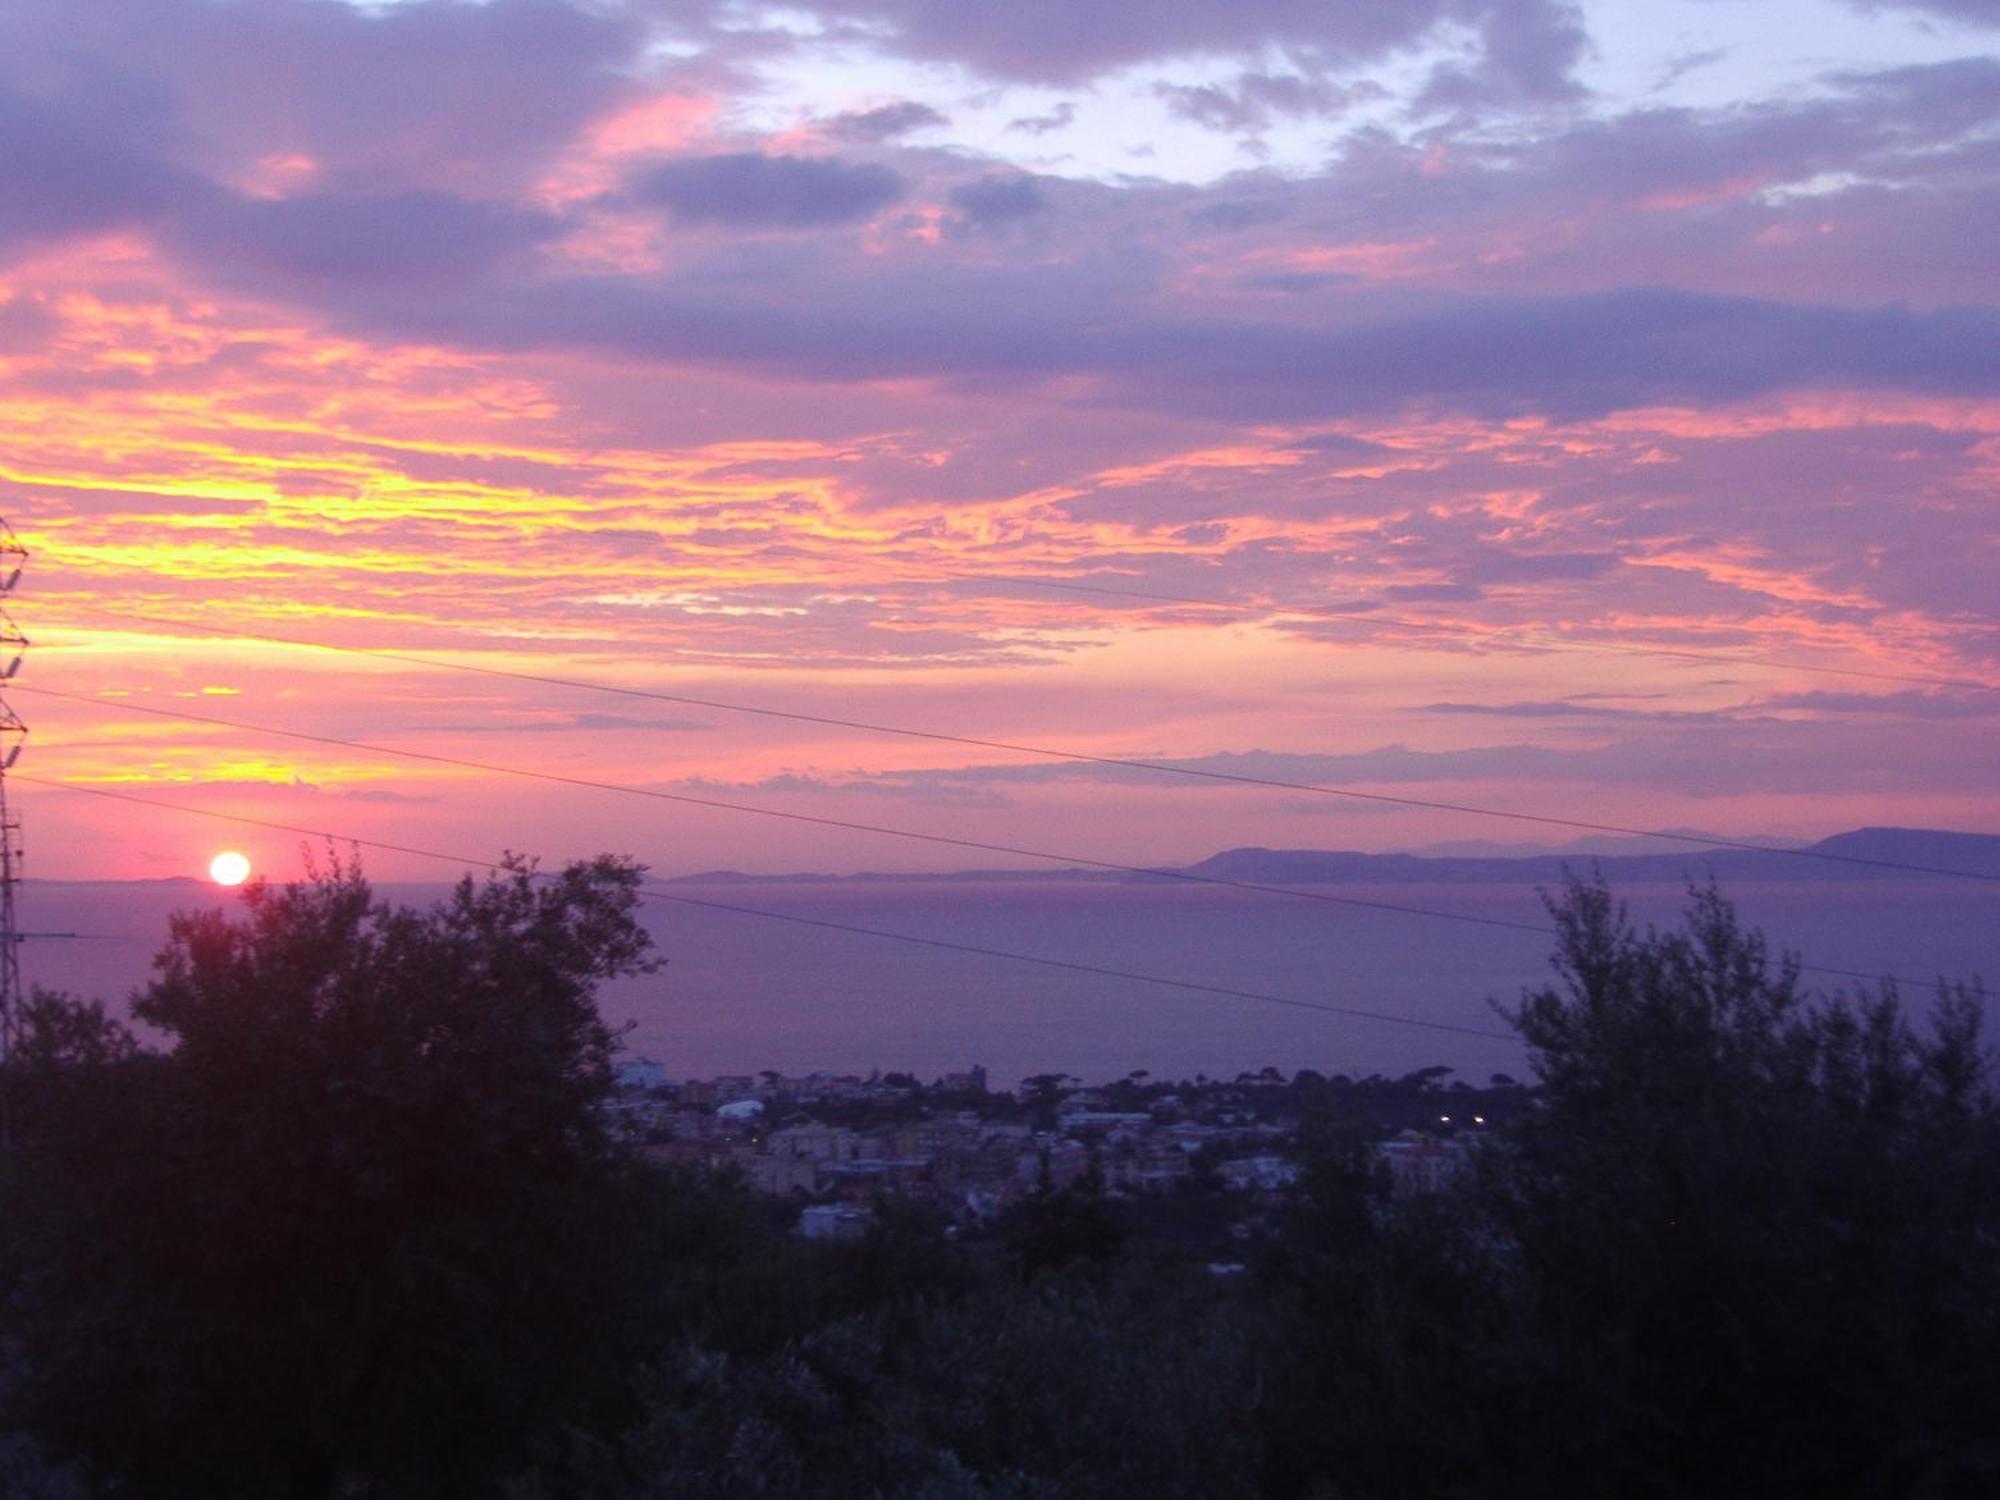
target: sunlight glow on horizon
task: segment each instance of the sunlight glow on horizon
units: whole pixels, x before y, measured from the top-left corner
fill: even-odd
[[[251,874],[251,863],[245,855],[234,850],[218,853],[210,862],[209,873],[212,880],[219,885],[226,887],[235,887],[245,882]]]
[[[596,4],[194,7],[208,31],[185,57],[110,12],[83,35],[60,0],[21,0],[0,21],[0,117],[61,148],[5,169],[15,212],[0,228],[0,509],[34,557],[19,597],[31,774],[285,824],[481,852],[511,839],[554,857],[626,842],[671,870],[957,867],[957,856],[658,807],[395,755],[398,750],[767,803],[804,814],[1160,862],[1242,845],[1391,848],[1532,834],[1476,818],[1334,809],[1266,791],[1175,788],[992,752],[256,641],[270,635],[1112,756],[1291,767],[1290,778],[1640,826],[1807,839],[1863,824],[2000,828],[1999,696],[1962,685],[2000,683],[1991,502],[2000,480],[2000,275],[1980,233],[1995,201],[1996,37],[1962,4],[1777,0],[1766,8],[1483,0],[1452,6],[1107,6],[1076,26],[892,0],[759,7]],[[166,875],[186,868],[170,816],[51,792],[77,836],[37,844],[37,876]],[[272,726],[295,740],[115,710],[116,703]],[[390,44],[437,89],[392,89]],[[76,85],[86,64],[146,105]],[[251,85],[281,65],[296,101]],[[36,684],[102,701],[33,700]]]

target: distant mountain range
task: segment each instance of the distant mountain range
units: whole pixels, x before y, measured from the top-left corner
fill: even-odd
[[[1694,845],[1679,851],[1663,846],[1658,854],[1548,854],[1519,857],[1451,857],[1300,850],[1237,849],[1221,853],[1185,869],[1191,874],[1264,883],[1533,882],[1560,880],[1565,870],[1584,875],[1600,870],[1608,881],[1753,880],[1797,881],[1908,878],[1934,871],[2000,878],[2000,836],[1916,829],[1866,828],[1840,834],[1796,849],[1744,849]]]
[[[1566,871],[1585,877],[1599,871],[1608,882],[1759,881],[1803,882],[1936,877],[1940,874],[2000,879],[2000,835],[1900,828],[1862,828],[1796,848],[1721,848],[1696,844],[1674,851],[1661,842],[1658,854],[1601,854],[1584,851],[1498,856],[1425,855],[1247,847],[1224,851],[1200,862],[1150,877],[1171,880],[1174,873],[1261,884],[1501,883],[1534,884],[1560,881]],[[753,875],[715,870],[677,878],[679,884],[738,884],[921,881],[1007,882],[1038,881],[1118,882],[1150,878],[1114,872],[1053,867],[1040,870],[969,870],[939,874]]]

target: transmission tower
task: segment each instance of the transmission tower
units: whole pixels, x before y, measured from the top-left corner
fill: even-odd
[[[24,998],[20,964],[21,933],[17,915],[17,886],[22,874],[21,824],[8,805],[6,775],[21,752],[27,728],[0,691],[0,1063],[4,1063],[15,1048],[19,1015]],[[6,612],[5,603],[18,583],[28,554],[5,521],[0,519],[0,690],[19,671],[28,641]]]

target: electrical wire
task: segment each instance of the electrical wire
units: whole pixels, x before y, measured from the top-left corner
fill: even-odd
[[[1222,986],[895,931],[689,896],[661,889],[657,882],[643,881],[643,899],[791,923],[795,925],[910,944],[954,953],[1013,961],[1093,976],[1145,983],[1217,997],[1250,1001],[1498,1041],[1519,1042],[1511,1034],[1226,986]],[[62,791],[87,794],[160,809],[394,853],[455,863],[462,868],[501,869],[500,863],[223,812],[192,807],[132,794],[14,773],[17,780]]]
[[[86,606],[92,613],[247,639],[401,662],[440,670],[600,692],[655,701],[1036,756],[1070,762],[1164,774],[1209,781],[1550,826],[1568,830],[1642,838],[1688,846],[1772,854],[1923,874],[1989,880],[1995,876],[1809,849],[1781,848],[1712,836],[1672,832],[1374,792],[1132,758],[1112,756],[863,721],[472,664],[301,638],[196,625],[167,618]],[[21,688],[90,701],[105,701],[43,689]]]
[[[454,767],[674,803],[990,853],[1029,858],[1129,875],[1242,890],[1343,906],[1442,918],[1488,927],[1545,933],[1539,926],[1468,914],[1443,913],[1396,903],[1164,868],[1139,866],[1089,857],[842,819],[497,764],[154,707],[38,688],[28,690],[64,699],[138,711],[162,717],[231,728],[344,748],[407,758]]]
[[[12,772],[13,779],[27,783],[255,827],[347,843],[424,858],[454,860],[463,865],[499,871],[501,862],[477,860],[384,841],[361,839],[245,815],[192,807],[127,793]],[[1224,880],[1199,880],[1203,884],[1220,885],[1436,919],[1509,929],[1549,939],[1560,935],[1551,927],[1409,905],[1375,902],[1288,887],[1263,886]],[[659,891],[655,881],[648,886],[659,899],[726,910],[941,947],[955,946],[936,940],[721,903]],[[965,951],[1120,977],[1201,989],[1220,995],[1229,991],[1125,971],[1102,969],[1007,951],[960,947]],[[1865,983],[1885,983],[1906,989],[1922,988],[1918,983],[1890,973],[1870,973],[1834,967],[1801,963],[1801,971]],[[1383,1015],[1375,1018],[1418,1024],[1434,1024]],[[1158,873],[1135,867],[1110,866],[1142,874]],[[1273,999],[1253,992],[1237,992],[1248,998]],[[1280,1000],[1275,1003],[1307,1004]]]
[[[1146,867],[1080,855],[849,820],[525,768],[288,729],[38,687],[22,689],[39,695],[188,722],[226,728],[482,772],[685,805],[990,853],[996,853],[1135,876],[1230,888],[1317,902],[1437,918],[1490,927],[1520,929],[1524,926],[1501,919],[1431,910],[1396,903],[1162,867]],[[1883,861],[1845,860],[1934,875],[1956,876],[1959,872]],[[1965,878],[1992,880],[2000,877],[1974,875]]]

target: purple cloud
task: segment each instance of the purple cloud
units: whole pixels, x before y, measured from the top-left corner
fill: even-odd
[[[145,142],[166,120],[157,101],[145,92],[110,86],[92,102],[63,97],[35,98],[0,87],[0,255],[19,247],[146,222],[166,213],[198,187],[198,180],[159,158]]]
[[[1974,394],[1995,389],[1989,231],[2000,229],[1994,145],[1979,133],[2000,113],[2000,64],[1989,59],[1840,78],[1826,96],[1728,111],[1643,111],[1500,141],[1455,141],[1444,171],[1416,148],[1356,134],[1317,178],[1247,174],[1206,189],[1066,183],[1056,216],[1046,179],[998,173],[944,188],[956,229],[998,231],[1041,218],[1034,256],[996,267],[960,244],[893,243],[862,258],[825,245],[740,244],[662,272],[576,275],[533,264],[525,253],[566,228],[518,196],[463,187],[516,175],[624,89],[608,68],[642,33],[550,0],[407,4],[373,19],[342,7],[196,6],[161,0],[174,16],[236,48],[262,38],[287,57],[314,38],[370,78],[405,79],[420,59],[457,95],[516,86],[514,46],[548,44],[565,104],[525,91],[494,145],[475,150],[425,91],[398,86],[355,107],[389,134],[372,148],[331,114],[336,82],[309,77],[287,122],[242,66],[250,121],[329,159],[324,175],[288,198],[246,197],[183,165],[215,144],[182,60],[160,65],[161,84],[93,115],[13,91],[0,100],[1,240],[25,243],[126,224],[159,224],[188,267],[251,293],[287,292],[339,325],[390,336],[458,338],[474,348],[588,348],[821,381],[915,376],[990,391],[1090,376],[1094,402],[1219,420],[1310,421],[1424,401],[1490,416],[1534,411],[1572,418],[1641,404],[1727,400],[1812,383]],[[715,231],[838,231],[917,191],[932,158],[900,155],[896,165],[743,151],[659,159],[632,172],[624,196]],[[1262,0],[1245,7],[1145,6],[1160,25],[1144,46],[1201,50],[1224,39],[1381,45],[1447,17],[1530,38],[1569,12],[1510,0],[1335,8]],[[1393,286],[1340,268],[1343,247],[1437,243],[1447,271]],[[909,0],[845,0],[832,8],[943,36],[965,26],[962,9]],[[1192,291],[1175,276],[1188,223],[1235,235],[1217,277]],[[1730,172],[1779,185],[1848,170],[1866,183],[1782,202],[1720,185]],[[124,59],[155,22],[117,27],[101,0],[78,0],[80,34]],[[936,112],[908,101],[835,118],[877,136],[929,122]],[[1304,106],[1304,78],[1246,73],[1233,88],[1269,108]],[[1136,27],[1139,10],[1119,0],[1077,22],[1085,53]],[[1549,222],[1574,223],[1576,244],[1529,255],[1481,252]],[[1882,264],[1909,265],[1913,307],[1886,304]],[[401,186],[403,153],[421,150],[435,182]],[[1725,285],[1758,264],[1780,269],[1754,296]],[[1967,289],[1958,308],[1922,280],[1946,271]],[[1331,268],[1287,262],[1300,243],[1332,254]],[[23,0],[29,36],[54,15],[46,0]],[[365,164],[382,167],[389,185],[351,188]],[[1591,287],[1610,266],[1636,284]]]
[[[1572,700],[1525,700],[1491,704],[1446,701],[1419,705],[1415,711],[1446,715],[1530,719],[1643,720],[1674,721],[1708,716],[1684,712],[1653,710],[1638,710]]]
[[[1050,134],[1068,127],[1075,119],[1076,107],[1073,102],[1065,101],[1044,115],[1017,118],[1009,123],[1006,128],[1008,132],[1039,136]]]
[[[1576,746],[1511,743],[1432,751],[1395,743],[1357,752],[1300,753],[1254,750],[1178,758],[1144,757],[1175,768],[1332,787],[1388,787],[1495,780],[1650,787],[1657,791],[1697,797],[1752,796],[1796,791],[1800,764],[1812,764],[1816,791],[1892,791],[1907,788],[1911,773],[1933,777],[1932,790],[1979,793],[1990,789],[1991,773],[1958,743],[1933,733],[1929,740],[1892,725],[1857,725],[1837,744],[1827,743],[1823,725],[1813,721],[1743,720],[1693,713],[1645,727],[1630,725],[1626,738]],[[735,792],[787,789],[932,794],[954,787],[971,790],[1086,782],[1155,787],[1180,785],[1178,778],[1134,768],[1072,763],[1043,763],[900,770],[835,778],[788,776],[730,785]]]
[[[1381,459],[1395,451],[1382,443],[1361,439],[1345,433],[1331,432],[1300,438],[1289,445],[1294,449],[1303,452],[1326,455],[1335,459],[1367,461]]]
[[[1588,50],[1589,40],[1578,6],[1541,0],[1491,0],[1464,18],[1477,24],[1483,46],[1477,64],[1441,66],[1434,74],[1421,102],[1434,107],[1468,109],[1513,103],[1566,100],[1581,96],[1584,91],[1571,74]]]
[[[1108,260],[1092,264],[991,271],[864,267],[841,276],[815,265],[755,279],[754,294],[722,269],[654,286],[612,278],[568,279],[411,297],[346,294],[336,309],[357,326],[495,347],[592,347],[663,360],[695,360],[813,381],[919,377],[1024,386],[1075,373],[1101,377],[1100,402],[1225,420],[1320,421],[1422,401],[1487,416],[1540,412],[1574,420],[1637,406],[1721,402],[1804,385],[1849,385],[1939,393],[2000,393],[2000,309],[1813,306],[1642,287],[1567,297],[1438,299],[1433,307],[1403,314],[1386,298],[1359,298],[1318,326],[1178,316],[1135,300],[1145,273]]]
[[[1792,306],[1754,299],[1707,297],[1665,288],[1634,288],[1572,297],[1470,300],[1408,317],[1386,317],[1322,332],[1264,326],[1231,330],[1160,326],[1134,332],[1127,344],[1138,381],[1178,404],[1193,393],[1168,390],[1158,368],[1202,345],[1209,396],[1194,404],[1210,411],[1248,410],[1249,400],[1298,416],[1364,409],[1399,400],[1430,398],[1489,415],[1536,409],[1574,418],[1640,405],[1727,400],[1801,384],[1850,383],[1932,391],[2000,391],[2000,310],[1958,307],[1925,314],[1896,306],[1867,309]]]
[[[1077,83],[1101,73],[1143,61],[1193,55],[1253,57],[1275,48],[1308,56],[1321,66],[1361,62],[1415,45],[1447,22],[1473,27],[1489,49],[1502,51],[1501,66],[1527,83],[1573,59],[1573,7],[1558,0],[1354,0],[1336,5],[1320,0],[1244,0],[1226,7],[1207,0],[1097,0],[1082,6],[1067,0],[1021,0],[1003,7],[968,5],[958,0],[812,0],[811,8],[823,15],[865,21],[890,30],[870,35],[887,47],[917,58],[956,62],[997,77],[1052,84]],[[1553,49],[1549,63],[1529,65],[1517,52]]]
[[[913,101],[900,101],[868,109],[842,112],[821,123],[821,130],[832,138],[864,144],[875,144],[894,139],[921,129],[946,126],[949,118],[933,107]]]
[[[2000,392],[2000,316],[1991,248],[2000,238],[2000,66],[1993,58],[1822,77],[1814,87],[1714,108],[1539,109],[1569,88],[1577,36],[1568,8],[1499,0],[1215,7],[1165,0],[987,16],[917,0],[827,0],[837,46],[854,16],[884,23],[883,46],[1019,77],[1200,53],[1214,61],[1170,99],[1228,130],[1340,106],[1327,63],[1396,54],[1411,67],[1447,21],[1471,30],[1469,69],[1433,79],[1433,106],[1521,109],[1506,131],[1431,116],[1334,138],[1318,171],[1242,172],[1210,185],[1026,174],[991,158],[897,144],[945,117],[914,100],[805,119],[805,137],[858,144],[852,158],[777,154],[788,137],[698,136],[689,156],[637,156],[688,130],[745,131],[732,103],[761,57],[809,58],[817,37],[717,42],[687,5],[673,34],[712,47],[696,61],[645,61],[644,5],[417,0],[389,8],[250,0],[12,0],[0,29],[0,251],[123,230],[114,274],[88,259],[0,305],[12,389],[52,394],[213,388],[306,407],[287,359],[219,334],[158,359],[94,362],[63,330],[59,290],[158,295],[182,323],[256,304],[258,323],[522,358],[507,369],[637,451],[783,434],[847,446],[835,471],[820,453],[795,461],[829,508],[922,511],[888,545],[921,560],[951,509],[1047,490],[1034,515],[1063,541],[1002,529],[991,550],[1102,546],[1144,580],[1183,576],[1190,593],[1311,596],[1479,604],[1478,618],[1607,621],[1606,598],[1707,640],[1815,621],[1829,650],[1863,622],[1911,620],[1903,654],[2000,652],[1989,632],[1993,540],[1969,521],[1992,491],[1992,423],[1967,400]],[[613,483],[588,468],[421,452],[381,460],[436,483],[467,473],[570,494]],[[1741,404],[1700,432],[1609,436],[1604,412]],[[816,650],[982,652],[979,629],[867,645],[872,625],[842,619]],[[781,553],[749,520],[720,515],[686,545]],[[633,557],[661,544],[637,519],[573,545]],[[694,227],[656,264],[653,225],[616,212],[642,202]],[[1202,447],[1271,457],[1192,471],[1145,466]],[[1956,398],[1890,426],[1874,403],[1900,391]],[[1743,406],[1802,390],[1791,427]],[[1137,534],[1205,552],[1171,561],[1140,555]],[[624,106],[663,93],[690,113],[656,117]],[[1539,448],[1521,416],[1575,427]],[[1862,394],[1868,415],[1803,410]],[[775,460],[749,459],[744,474],[789,483]],[[1340,519],[1342,567],[1317,526]],[[1456,439],[1483,425],[1504,455]],[[350,483],[330,456],[311,484]]]
[[[102,115],[107,92],[141,79],[157,107],[172,114],[171,149],[182,165],[227,174],[274,153],[306,153],[322,165],[323,185],[378,192],[431,184],[442,163],[451,163],[461,191],[521,184],[589,119],[636,89],[628,68],[645,41],[647,29],[632,18],[563,0],[429,0],[367,8],[331,0],[234,0],[234,4],[200,0],[13,0],[4,10],[9,56],[0,55],[0,73],[56,80]]]
[[[1985,694],[1960,694],[1912,690],[1886,693],[1811,691],[1772,695],[1759,700],[1754,706],[1763,711],[1790,710],[1832,715],[1869,714],[1924,720],[1978,719],[2000,716],[2000,696]]]
[[[43,305],[30,297],[15,295],[0,301],[0,354],[26,353],[43,345],[60,325],[59,319]]]
[[[1973,59],[1828,78],[1813,96],[1720,109],[1637,109],[1490,142],[1444,133],[1432,152],[1370,131],[1352,134],[1324,174],[1288,182],[1260,176],[1219,185],[1218,200],[1282,202],[1287,223],[1326,233],[1334,243],[1419,243],[1459,289],[1570,291],[1651,280],[1700,290],[1853,300],[1867,288],[1885,288],[1884,269],[1894,267],[1897,294],[1929,300],[1991,296],[1991,260],[1973,252],[2000,211],[2000,152],[1990,128],[2000,117],[2000,60]]]
[[[1459,563],[1456,570],[1461,581],[1482,585],[1530,583],[1558,580],[1586,580],[1602,578],[1622,565],[1618,554],[1609,552],[1521,552],[1498,546],[1484,545],[1472,549],[1469,556]]]
[[[188,218],[180,231],[194,257],[232,265],[237,271],[354,285],[416,287],[483,275],[508,257],[552,237],[558,226],[548,215],[507,205],[472,201],[434,190],[345,196],[310,194],[278,201],[216,196]]]
[[[1286,218],[1286,208],[1279,202],[1267,200],[1254,202],[1225,199],[1220,201],[1202,204],[1187,213],[1188,222],[1200,228],[1224,232],[1232,232],[1276,223]]]
[[[711,723],[681,718],[644,718],[598,712],[569,712],[553,718],[540,717],[511,722],[477,721],[442,723],[416,723],[386,727],[408,732],[447,734],[517,734],[536,733],[573,734],[589,732],[624,732],[663,733],[706,732],[715,728]],[[377,732],[383,732],[385,726],[377,726]]]
[[[1049,205],[1032,177],[1023,175],[989,177],[955,187],[948,194],[949,201],[964,223],[971,227],[988,231],[1002,230],[1047,211]]]
[[[747,152],[674,158],[635,172],[627,186],[634,201],[666,208],[680,223],[752,229],[804,230],[847,224],[868,218],[902,197],[906,187],[900,175],[887,167],[839,160]]]
[[[1847,0],[1852,7],[1865,11],[1901,8],[1930,14],[1973,25],[2000,26],[2000,10],[1989,0]]]
[[[1295,118],[1335,114],[1347,108],[1357,97],[1379,93],[1379,89],[1367,85],[1346,87],[1325,78],[1251,72],[1239,76],[1232,85],[1196,85],[1158,84],[1155,90],[1175,115],[1214,130],[1233,133],[1256,133],[1268,128],[1275,118]]]

